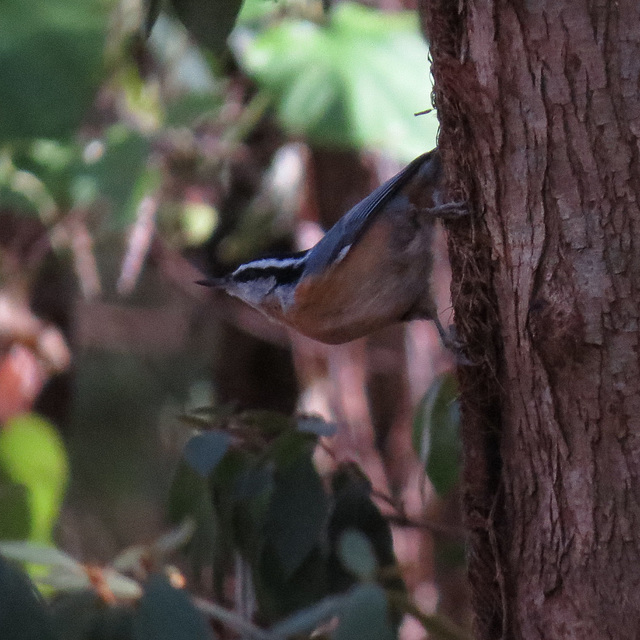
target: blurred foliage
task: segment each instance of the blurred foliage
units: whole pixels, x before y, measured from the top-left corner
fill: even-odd
[[[4,0],[2,4],[2,19],[0,23],[0,141],[28,138],[52,138],[65,139],[72,136],[83,119],[103,78],[102,68],[109,10],[115,4],[99,0]]]
[[[214,576],[218,576],[218,596],[222,597],[223,577],[230,568],[235,554],[240,554],[250,567],[261,619],[273,621],[313,603],[329,592],[328,557],[329,498],[313,464],[312,457],[318,436],[310,430],[308,420],[303,421],[303,431],[295,420],[273,412],[246,412],[232,419],[212,419],[213,429],[192,437],[185,447],[183,459],[174,479],[170,502],[170,514],[177,523],[189,515],[199,524],[193,539],[192,558],[195,567],[210,566]],[[323,432],[326,426],[316,420],[318,431]],[[209,548],[208,559],[203,550]],[[382,527],[388,526],[382,518]]]
[[[394,557],[389,526],[369,497],[370,484],[360,469],[352,463],[339,467],[332,479],[332,492],[327,491],[311,460],[316,442],[329,427],[320,420],[296,419],[265,411],[234,415],[200,414],[185,419],[187,425],[208,423],[208,429],[197,432],[187,442],[171,490],[169,512],[179,526],[149,546],[128,549],[105,568],[86,566],[54,548],[19,542],[0,542],[0,571],[15,588],[3,597],[17,610],[33,610],[33,615],[0,622],[0,632],[11,627],[15,638],[28,638],[34,627],[45,637],[80,640],[98,637],[128,639],[167,638],[202,639],[214,636],[203,614],[248,637],[272,640],[308,634],[336,616],[339,621],[331,636],[336,639],[393,638],[402,613],[416,611],[406,592]],[[165,563],[167,557],[186,544],[196,576],[208,570],[217,578],[217,601],[225,602],[225,579],[241,557],[249,569],[257,603],[257,619],[268,626],[265,630],[212,602],[192,598],[171,584],[184,582],[184,577]],[[1,557],[49,568],[35,578],[54,589],[57,596],[49,605],[39,600],[27,577]],[[418,619],[437,637],[460,639],[466,636],[434,616],[421,615]]]
[[[165,16],[158,17],[161,2],[146,3],[146,17],[113,1],[31,0],[27,3],[10,0],[3,8],[0,44],[0,205],[38,214],[45,221],[57,220],[71,208],[107,204],[106,229],[124,230],[136,217],[137,206],[145,195],[158,192],[163,178],[152,149],[183,144],[173,135],[176,128],[221,117],[225,80],[213,59],[188,44]],[[225,122],[225,139],[238,141],[252,132],[267,104],[273,104],[285,131],[322,147],[377,148],[406,161],[434,145],[437,123],[433,115],[416,119],[412,114],[428,106],[431,94],[426,47],[419,36],[415,14],[388,15],[350,3],[341,3],[325,15],[316,10],[320,3],[279,4],[265,0],[246,0],[232,43],[240,66],[255,80],[266,101],[254,116],[251,102],[237,122]],[[234,3],[203,0],[173,0],[169,5],[195,38],[212,52],[220,54],[240,6]],[[137,29],[143,20],[155,25],[146,55],[152,55],[157,69],[150,73],[130,56],[140,45]],[[116,121],[103,123],[97,136],[85,125],[91,102],[97,98],[115,112]],[[211,229],[211,208],[184,210],[174,206],[173,215],[190,217],[184,225],[194,228],[194,210],[204,217],[204,229]],[[109,9],[118,8],[119,20],[109,24]],[[165,52],[169,47],[174,52],[169,64]],[[196,149],[193,161],[205,162]],[[224,19],[211,13],[224,12]]]
[[[288,18],[260,31],[246,45],[242,40],[242,30],[237,37],[241,65],[274,100],[280,121],[289,133],[303,136],[313,144],[342,148],[380,148],[406,162],[435,144],[437,121],[433,115],[417,118],[411,114],[427,109],[430,104],[431,86],[427,62],[428,50],[417,29],[417,16],[409,12],[390,15],[349,2],[336,4],[322,22]]]
[[[222,2],[215,2],[199,0],[171,0],[171,6],[181,21],[197,41],[219,55],[225,48],[227,39],[233,28],[242,4],[242,0],[226,0]]]
[[[9,419],[0,432],[0,512],[4,515],[0,520],[0,539],[27,539],[44,543],[51,543],[53,528],[57,520],[68,479],[68,461],[64,445],[54,427],[46,419],[34,414],[22,414]]]
[[[87,298],[101,295],[100,281],[145,281],[142,271],[153,237],[178,250],[201,243],[222,227],[227,238],[247,220],[254,233],[252,250],[284,232],[270,221],[292,197],[277,191],[279,153],[293,136],[316,147],[382,151],[405,161],[435,145],[436,116],[413,117],[429,105],[431,91],[426,47],[419,37],[416,16],[406,13],[391,15],[346,2],[326,10],[317,1],[227,0],[148,0],[144,3],[98,0],[4,0],[0,25],[0,212],[39,220],[59,263],[73,263],[78,281],[95,279],[97,285],[79,287]],[[86,565],[53,547],[54,530],[69,477],[67,454],[54,425],[33,412],[12,418],[0,432],[0,637],[75,640],[94,638],[213,638],[213,622],[240,635],[266,640],[310,633],[337,616],[333,638],[393,638],[403,612],[413,612],[428,630],[436,618],[416,615],[398,570],[388,522],[372,499],[370,482],[356,465],[342,465],[330,479],[320,477],[312,458],[320,438],[332,435],[334,427],[315,417],[294,418],[271,412],[220,413],[204,410],[185,417],[189,435],[171,484],[167,509],[176,529],[150,545],[128,549],[105,566]],[[174,357],[141,359],[130,344],[117,354],[98,344],[73,354],[76,377],[68,436],[93,440],[91,452],[69,449],[73,467],[103,490],[104,471],[118,455],[120,491],[142,466],[139,452],[168,397],[180,399],[203,365],[200,360]],[[451,383],[444,380],[422,403],[413,434],[428,474],[440,494],[450,490],[457,478],[457,423]],[[230,610],[229,582],[241,572],[255,594],[259,627]],[[154,281],[133,304],[166,303],[163,289]],[[238,181],[256,193],[225,211],[225,201]],[[211,576],[217,604],[189,596]],[[184,546],[189,560],[188,569],[176,570],[167,561]],[[0,248],[0,283],[11,282],[12,265]],[[151,460],[147,480],[163,487],[164,468]],[[251,143],[272,136],[253,167]],[[16,563],[24,563],[47,597],[46,603]],[[161,362],[171,370],[170,383],[151,370]],[[25,262],[31,277],[51,263]],[[261,170],[274,160],[262,183],[246,167]],[[272,110],[283,130],[273,135]],[[60,278],[69,287],[70,268]],[[459,631],[441,637],[461,638]]]
[[[413,442],[414,448],[424,466],[427,476],[438,494],[444,496],[458,483],[462,451],[459,431],[460,421],[457,382],[453,373],[446,373],[436,378],[421,401],[414,417],[413,430]]]
[[[26,574],[21,570],[0,557],[0,630],[3,638],[12,638],[18,640],[58,640],[53,628],[53,620],[40,595]]]
[[[145,585],[145,589],[133,622],[132,637],[138,640],[173,640],[183,638],[197,640],[206,640],[212,638],[212,633],[202,616],[198,612],[186,593],[171,586],[165,577],[160,574],[151,576]]]

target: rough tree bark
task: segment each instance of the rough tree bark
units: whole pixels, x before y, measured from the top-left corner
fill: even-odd
[[[421,13],[431,45],[436,103],[441,120],[440,142],[453,192],[470,199],[474,216],[449,230],[454,278],[452,290],[459,332],[479,366],[461,369],[466,465],[466,516],[471,535],[470,566],[478,638],[569,639],[640,638],[640,378],[639,363],[640,273],[640,1],[632,0],[423,0]]]

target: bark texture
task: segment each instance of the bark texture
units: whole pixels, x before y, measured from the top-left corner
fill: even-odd
[[[474,216],[449,231],[454,281],[452,289],[459,333],[480,366],[461,370],[465,428],[467,521],[472,534],[470,566],[477,618],[476,631],[478,638],[621,639],[640,637],[640,144],[640,2],[636,0],[475,0],[423,0],[421,12],[432,50],[436,105],[442,121],[440,144],[453,192],[470,199]]]

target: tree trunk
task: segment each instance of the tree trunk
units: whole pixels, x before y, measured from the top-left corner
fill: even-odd
[[[460,368],[464,428],[466,515],[471,534],[470,567],[478,638],[569,639],[640,638],[640,373],[639,369],[640,243],[640,2],[636,0],[423,0],[421,13],[431,45],[436,103],[441,120],[440,144],[453,194],[470,200],[473,216],[449,229],[454,279],[452,289],[459,337],[466,342],[476,366]]]

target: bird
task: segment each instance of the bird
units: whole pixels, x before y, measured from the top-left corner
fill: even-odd
[[[306,336],[327,344],[341,344],[362,337],[391,324],[416,319],[433,320],[444,345],[455,350],[457,343],[439,321],[432,290],[433,242],[436,220],[440,218],[455,218],[468,213],[464,202],[444,201],[443,172],[439,151],[435,149],[418,157],[348,211],[323,237],[316,245],[306,251],[256,259],[243,264],[224,277],[199,280],[199,284],[220,289],[257,309],[271,319],[294,329]]]

